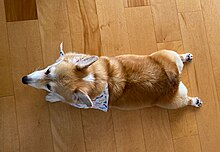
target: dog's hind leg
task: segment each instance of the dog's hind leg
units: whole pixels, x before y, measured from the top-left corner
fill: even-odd
[[[193,55],[191,53],[187,53],[185,54],[181,54],[179,55],[183,63],[187,62],[191,62],[193,58]]]
[[[162,100],[155,105],[157,106],[168,109],[176,109],[184,107],[190,105],[190,106],[199,107],[202,105],[202,100],[197,97],[188,97],[187,93],[187,89],[183,83],[181,82],[180,82],[178,90],[176,94],[172,99],[168,99],[168,101],[164,101],[167,99]]]
[[[158,57],[158,56],[169,59],[170,61],[176,64],[179,74],[181,74],[183,69],[183,60],[181,58],[182,55],[179,54],[174,51],[168,50],[160,50],[162,51],[155,52],[150,55],[150,56],[154,57],[154,56]]]

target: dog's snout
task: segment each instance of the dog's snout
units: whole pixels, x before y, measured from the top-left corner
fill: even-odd
[[[28,84],[28,78],[29,77],[25,76],[23,77],[22,78],[22,83],[24,84]]]

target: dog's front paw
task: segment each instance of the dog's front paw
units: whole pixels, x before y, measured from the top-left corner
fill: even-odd
[[[193,58],[193,55],[190,53],[185,53],[187,54],[183,54],[181,55],[182,59],[182,62],[191,62]]]
[[[197,97],[193,98],[192,99],[192,106],[197,107],[201,107],[203,103],[204,102],[200,101],[202,100]]]
[[[57,96],[57,95],[53,93],[49,93],[45,98],[46,101],[53,102],[57,102],[62,100]]]

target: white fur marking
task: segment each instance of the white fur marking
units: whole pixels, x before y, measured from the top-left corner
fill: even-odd
[[[197,97],[193,97],[195,98],[191,98],[192,102],[192,104],[191,105],[195,107],[201,107],[203,103],[204,102],[200,101],[202,100]]]
[[[191,62],[193,58],[193,55],[191,53],[187,53],[185,54],[181,54],[181,58],[182,62]]]
[[[95,80],[94,75],[90,73],[90,74],[83,78],[84,81],[94,82]]]
[[[48,94],[45,98],[46,101],[52,102],[56,102],[61,101],[61,100],[60,96],[56,95],[56,94],[51,92],[51,93]]]
[[[60,47],[60,56],[63,56],[64,55],[63,46],[63,42],[61,42]]]
[[[47,69],[42,70],[36,71],[28,75],[29,76],[27,77],[32,79],[32,81],[37,81],[35,80],[42,79],[43,78]]]
[[[46,101],[55,102],[61,101],[65,102],[65,101],[64,97],[54,92],[51,92],[45,97]]]

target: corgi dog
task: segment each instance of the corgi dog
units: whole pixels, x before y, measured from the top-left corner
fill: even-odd
[[[64,54],[62,42],[60,48],[60,56],[55,63],[42,70],[36,71],[22,78],[23,83],[36,88],[45,90],[49,92],[45,99],[48,101],[53,102],[61,101],[79,108],[93,108],[105,111],[107,111],[109,107],[125,110],[130,110],[156,106],[168,109],[175,109],[191,105],[189,106],[199,107],[202,105],[202,101],[197,97],[189,97],[187,94],[187,89],[180,79],[180,76],[183,69],[184,63],[192,61],[193,55],[189,53],[183,54],[177,54],[176,52],[169,50],[164,50],[158,51],[149,55],[123,55],[112,57],[88,55],[75,53],[68,53]]]

